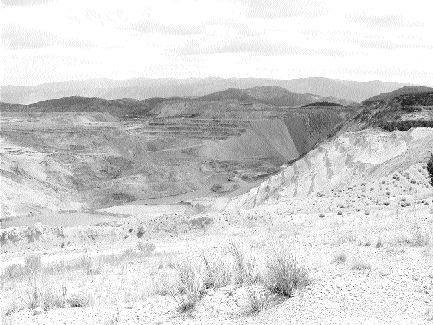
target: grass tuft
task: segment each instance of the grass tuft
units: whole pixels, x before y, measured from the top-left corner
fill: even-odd
[[[192,258],[186,258],[180,262],[175,265],[175,270],[177,270],[179,278],[179,282],[178,287],[172,294],[173,298],[177,301],[178,305],[178,311],[182,313],[189,312],[193,310],[198,302],[204,294],[204,284],[200,267]]]
[[[341,252],[337,254],[333,257],[332,263],[341,264],[345,263],[347,261],[347,257],[346,253],[342,252]]]
[[[355,259],[352,264],[351,269],[354,270],[360,271],[367,270],[371,270],[371,264],[368,263],[359,259]]]
[[[264,283],[271,292],[287,297],[292,297],[294,290],[304,288],[310,283],[306,269],[298,265],[297,261],[287,247],[273,245],[267,263],[267,271],[264,276]]]

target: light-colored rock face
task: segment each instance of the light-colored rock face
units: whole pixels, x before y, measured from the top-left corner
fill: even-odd
[[[328,193],[332,190],[342,186],[347,186],[389,175],[395,172],[405,170],[426,158],[433,149],[433,130],[428,128],[417,128],[407,132],[395,132],[389,133],[371,129],[355,132],[348,132],[331,141],[324,143],[293,164],[284,168],[281,172],[271,177],[245,194],[230,201],[227,206],[228,209],[249,208],[274,201],[286,197],[302,197],[316,192]]]

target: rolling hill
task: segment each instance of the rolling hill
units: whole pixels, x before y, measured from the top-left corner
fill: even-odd
[[[371,97],[362,102],[366,104],[378,101],[382,101],[394,99],[396,97],[403,95],[419,94],[420,93],[433,92],[433,88],[429,87],[421,86],[405,86],[390,92],[382,93],[376,96]]]
[[[230,88],[226,90],[200,97],[201,100],[211,100],[234,99],[246,102],[260,102],[266,104],[277,106],[298,106],[320,101],[327,101],[346,105],[355,103],[347,100],[330,97],[324,97],[317,95],[307,93],[303,94],[292,92],[282,87],[276,86],[259,86],[261,87],[256,87],[244,89]]]

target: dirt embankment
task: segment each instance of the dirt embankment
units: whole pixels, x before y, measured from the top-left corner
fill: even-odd
[[[241,207],[250,208],[275,199],[281,200],[285,197],[303,197],[313,193],[327,193],[342,186],[346,187],[389,175],[395,172],[404,171],[418,163],[426,163],[433,147],[433,130],[428,128],[417,128],[407,132],[396,132],[390,133],[369,129],[362,131],[345,133],[333,140],[320,145],[301,159],[283,169],[283,171],[273,176],[245,194],[226,203],[228,208],[237,208]],[[430,193],[432,189],[423,182],[420,186],[419,191],[420,195],[426,191]]]

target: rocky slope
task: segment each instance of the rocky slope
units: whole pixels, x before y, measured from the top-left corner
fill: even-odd
[[[283,201],[287,198],[297,197],[301,198],[316,193],[329,194],[341,188],[358,187],[382,177],[394,177],[402,178],[401,173],[406,173],[408,169],[420,163],[426,164],[433,150],[433,129],[425,128],[417,128],[407,132],[397,132],[389,133],[381,131],[368,129],[363,131],[349,132],[342,134],[334,140],[322,144],[294,163],[288,166],[281,172],[272,176],[257,187],[237,198],[224,202],[229,209],[236,209],[240,207],[250,208],[262,204],[272,204],[276,201]],[[431,194],[431,189],[428,183],[424,182],[419,184],[415,182],[413,186],[417,189],[420,197],[426,194]],[[407,178],[421,179],[415,167]]]

